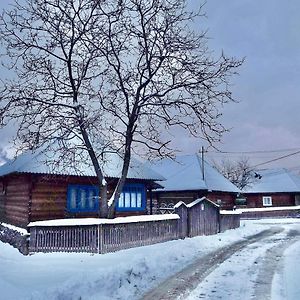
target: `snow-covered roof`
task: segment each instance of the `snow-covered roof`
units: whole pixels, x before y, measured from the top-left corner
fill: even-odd
[[[24,173],[47,174],[60,175],[83,176],[96,176],[94,169],[88,157],[73,165],[64,164],[64,163],[55,164],[51,163],[59,158],[58,157],[54,150],[38,150],[34,152],[29,151],[20,155],[13,160],[8,162],[0,167],[0,176],[4,176],[13,173]],[[123,162],[121,157],[116,153],[109,152],[104,154],[100,162],[103,173],[105,177],[114,178],[118,178],[121,176],[122,164]],[[164,177],[159,174],[136,159],[132,157],[127,177],[129,179],[160,180],[164,180]]]
[[[241,191],[207,162],[204,162],[204,181],[202,174],[202,162],[200,157],[196,154],[192,155],[179,156],[174,160],[168,158],[152,162],[149,166],[157,172],[163,175],[167,179],[162,184],[164,187],[163,191],[176,191],[199,190],[218,191],[239,193]]]
[[[280,168],[282,169],[269,169],[257,171],[258,174],[261,175],[261,179],[259,179],[244,191],[244,193],[269,193],[292,192],[300,192],[300,176],[294,174],[290,171],[286,169]]]

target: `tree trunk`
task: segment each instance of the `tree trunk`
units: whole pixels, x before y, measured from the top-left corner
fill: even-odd
[[[127,129],[126,136],[126,140],[125,151],[123,159],[123,163],[122,172],[120,179],[119,179],[114,193],[112,202],[108,209],[108,218],[114,218],[115,216],[116,204],[122,192],[126,179],[128,172],[130,162],[131,158],[131,146],[133,134],[132,133],[132,127],[128,127]]]
[[[99,191],[99,216],[102,218],[107,218],[108,216],[108,211],[107,192],[107,185],[105,180],[97,157],[95,153],[92,145],[90,141],[87,133],[82,121],[79,125],[80,127],[81,133],[86,147],[92,162],[98,181]]]

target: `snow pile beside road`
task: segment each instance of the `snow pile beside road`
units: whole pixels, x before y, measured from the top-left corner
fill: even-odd
[[[300,284],[299,286],[300,278],[300,240],[291,246],[284,252],[284,256],[281,271],[277,273],[274,277],[272,285],[272,300],[280,300],[284,299],[293,300],[298,300],[300,297]]]
[[[258,224],[253,221],[243,221],[240,229],[230,230],[221,234],[174,241],[101,255],[57,253],[47,254],[37,254],[30,256],[23,256],[7,244],[0,243],[0,287],[1,295],[5,300],[14,299],[62,299],[66,300],[77,299],[95,299],[99,300],[112,299],[137,299],[147,290],[181,269],[196,258],[227,245],[268,228],[269,225]]]

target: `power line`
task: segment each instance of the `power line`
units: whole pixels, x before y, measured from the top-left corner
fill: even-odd
[[[263,165],[276,161],[292,156],[293,156],[300,153],[300,150],[293,153],[289,153],[291,154],[285,155],[271,160],[265,161],[267,162],[260,163],[251,167],[251,168],[255,168],[259,166]]]
[[[204,151],[207,153],[224,154],[250,154],[267,153],[271,153],[286,152],[298,150],[300,150],[300,147],[296,148],[288,148],[284,149],[270,150],[263,150],[245,151],[228,151],[218,150],[212,151],[208,150]]]

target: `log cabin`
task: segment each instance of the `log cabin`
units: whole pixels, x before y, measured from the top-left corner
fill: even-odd
[[[184,203],[188,204],[199,198],[206,197],[215,203],[219,205],[221,209],[233,209],[236,204],[236,200],[237,196],[241,191],[207,162],[196,154],[193,155],[178,156],[173,160],[168,158],[153,162],[147,165],[167,179],[160,184],[164,187],[158,189],[153,193],[156,195],[158,206],[161,211],[171,209],[179,201],[184,201]]]
[[[24,153],[0,167],[0,221],[25,228],[29,222],[54,219],[71,218],[98,217],[99,211],[99,190],[97,184],[97,179],[92,168],[84,164],[77,165],[76,169],[66,166],[61,167],[49,164],[49,154],[44,151],[37,151]],[[151,214],[155,201],[152,190],[158,187],[157,181],[164,180],[162,176],[144,165],[134,158],[131,163],[124,188],[116,207],[116,216],[123,216],[145,214]],[[116,153],[107,153],[102,168],[108,187],[108,198],[111,196],[121,172],[122,160]]]
[[[243,193],[246,199],[247,207],[250,208],[275,207],[286,206],[291,206],[300,205],[300,177],[297,175],[286,169],[280,168],[282,169],[268,169],[257,171],[258,179],[249,187],[243,191]]]

